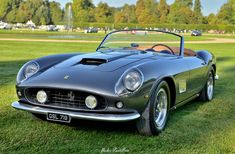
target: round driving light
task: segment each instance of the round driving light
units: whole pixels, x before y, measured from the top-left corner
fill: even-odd
[[[42,104],[46,103],[47,99],[48,99],[47,94],[45,91],[41,90],[40,92],[39,90],[36,96],[38,102]]]
[[[120,109],[124,107],[122,106],[124,106],[122,102],[117,102],[116,105],[117,108]]]
[[[96,108],[98,103],[97,99],[93,96],[88,96],[87,98],[86,96],[85,102],[86,106],[90,109],[92,109]]]
[[[17,91],[17,94],[20,98],[22,95],[23,94],[19,91]]]

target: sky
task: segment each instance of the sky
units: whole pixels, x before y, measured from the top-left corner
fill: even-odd
[[[202,10],[204,15],[209,15],[211,13],[217,13],[222,5],[226,2],[228,1],[226,0],[201,0],[202,4]],[[94,4],[96,5],[101,1],[105,2],[109,4],[111,6],[119,7],[124,5],[126,3],[131,4],[135,4],[137,0],[93,0]],[[68,2],[73,1],[71,0],[54,0],[61,3],[62,7]],[[171,4],[175,1],[173,0],[167,0],[168,4]]]

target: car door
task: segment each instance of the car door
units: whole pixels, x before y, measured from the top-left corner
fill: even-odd
[[[188,65],[190,70],[189,73],[189,84],[188,82],[189,93],[193,95],[201,91],[202,88],[204,87],[206,79],[205,80],[206,73],[205,75],[206,63],[204,60],[200,59],[195,56],[196,57],[186,57],[184,58]]]
[[[174,73],[175,73],[174,77],[176,85],[176,103],[180,103],[185,100],[189,98],[190,96],[189,89],[190,89],[189,85],[190,81],[190,67],[189,67],[187,62],[184,57],[179,57],[173,62],[171,62],[174,68]]]

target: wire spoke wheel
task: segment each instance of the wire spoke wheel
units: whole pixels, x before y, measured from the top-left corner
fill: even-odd
[[[166,93],[165,89],[161,88],[158,92],[156,96],[156,99],[157,103],[156,107],[155,122],[158,127],[161,128],[164,126],[166,120],[167,114],[168,103],[168,99],[167,92]]]
[[[208,98],[210,101],[213,97],[214,89],[214,79],[212,73],[210,73],[207,83],[207,92]]]

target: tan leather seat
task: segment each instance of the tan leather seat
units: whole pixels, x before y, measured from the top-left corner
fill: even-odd
[[[190,49],[184,48],[184,55],[185,57],[189,57],[192,56],[190,57],[196,56],[196,52],[194,52],[194,51]],[[170,47],[176,55],[178,54],[179,56],[180,51],[180,47]],[[154,49],[158,52],[159,52],[163,50],[169,50],[169,49],[163,46],[158,46]],[[152,46],[139,46],[139,47],[135,49],[139,50],[146,50],[152,48]]]

